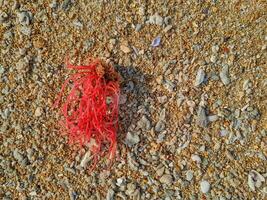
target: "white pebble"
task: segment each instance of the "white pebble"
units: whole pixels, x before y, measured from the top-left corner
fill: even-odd
[[[193,154],[191,157],[192,160],[198,163],[201,163],[201,158],[197,155]]]
[[[36,117],[40,117],[42,114],[42,109],[43,108],[39,107],[35,110],[35,115]]]
[[[210,189],[210,183],[208,181],[204,180],[205,181],[201,181],[200,184],[200,189],[202,193],[208,193]]]

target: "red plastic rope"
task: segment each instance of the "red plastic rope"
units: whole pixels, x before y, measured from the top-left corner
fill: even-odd
[[[118,129],[118,124],[119,96],[120,92],[118,75],[114,70],[112,66],[104,64],[99,60],[90,59],[90,64],[83,66],[76,66],[72,65],[67,62],[67,68],[76,70],[77,72],[69,77],[64,83],[56,101],[54,106],[60,109],[63,119],[61,123],[63,130],[68,135],[70,144],[78,143],[82,146],[90,143],[92,139],[95,141],[95,145],[90,149],[94,158],[94,167],[100,156],[106,156],[111,161],[114,159],[116,151],[117,142],[117,138],[116,134]],[[64,102],[62,97],[64,92],[68,86],[71,86],[68,94]],[[108,148],[106,151],[105,147]]]

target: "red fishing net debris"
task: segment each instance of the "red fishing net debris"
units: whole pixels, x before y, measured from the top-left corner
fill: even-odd
[[[117,137],[116,135],[118,128],[118,114],[119,106],[118,108],[120,90],[119,85],[119,75],[114,69],[112,65],[104,63],[104,62],[98,59],[89,58],[88,65],[75,66],[67,62],[67,68],[76,70],[76,73],[70,76],[64,83],[56,101],[54,106],[60,109],[63,119],[61,123],[64,133],[68,134],[69,141],[72,145],[78,143],[82,146],[89,144],[93,142],[95,143],[90,148],[90,150],[94,159],[94,167],[100,157],[106,157],[110,161],[114,160],[117,145],[116,141]],[[65,99],[62,97],[67,88],[69,88],[68,94]]]

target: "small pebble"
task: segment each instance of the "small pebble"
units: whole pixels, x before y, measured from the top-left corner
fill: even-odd
[[[198,155],[194,154],[191,156],[191,158],[192,160],[198,163],[201,163],[201,159]]]
[[[125,143],[130,147],[140,142],[140,139],[138,135],[136,134],[130,133],[132,132],[128,132],[126,136]]]
[[[138,121],[138,126],[144,130],[150,130],[151,128],[151,123],[145,115],[141,116],[143,117]]]
[[[24,12],[19,12],[17,15],[19,23],[24,26],[26,26],[30,24],[30,16],[29,12],[23,11]]]
[[[216,55],[212,55],[210,59],[211,62],[214,63],[217,61],[217,56]]]
[[[186,179],[187,181],[191,181],[193,178],[193,171],[192,170],[188,170],[186,173]]]
[[[123,53],[127,54],[131,52],[131,50],[128,46],[124,45],[121,45],[120,48]]]
[[[163,19],[157,12],[155,15],[155,24],[161,26],[163,25]]]
[[[199,68],[201,69],[198,69],[195,81],[195,84],[193,85],[198,86],[202,84],[200,83],[203,83],[205,77],[205,73],[203,69]]]
[[[86,168],[88,164],[91,159],[92,158],[91,153],[89,150],[88,152],[86,152],[81,161],[80,165],[82,168]]]
[[[171,175],[167,174],[163,175],[160,179],[160,182],[167,185],[171,185],[173,181],[173,179]]]
[[[42,109],[43,108],[39,107],[35,110],[35,117],[40,117],[42,114]]]
[[[222,81],[224,85],[228,85],[230,82],[229,73],[229,69],[228,65],[224,65],[219,75],[221,80]]]
[[[141,30],[142,26],[141,24],[136,24],[135,29],[136,32],[139,32]]]
[[[207,127],[208,123],[208,119],[207,117],[205,108],[201,106],[200,105],[197,113],[197,124],[202,127]]]
[[[115,193],[114,190],[110,189],[109,189],[106,196],[106,200],[113,200],[114,198]]]
[[[204,194],[209,192],[210,190],[210,183],[208,181],[204,180],[200,182],[200,189],[203,194],[204,192]]]

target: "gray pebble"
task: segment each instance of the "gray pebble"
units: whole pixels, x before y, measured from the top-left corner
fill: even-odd
[[[161,120],[159,120],[156,125],[155,127],[155,131],[158,132],[160,132],[164,130],[165,128],[165,123]]]
[[[128,132],[126,136],[125,142],[127,146],[128,145],[130,147],[140,142],[140,139],[138,135],[136,134],[134,134],[130,132]]]
[[[202,127],[207,127],[208,123],[208,119],[207,117],[205,108],[201,106],[200,105],[197,113],[197,124]]]
[[[142,26],[141,24],[136,24],[135,29],[136,32],[139,32],[141,30]]]
[[[193,178],[193,171],[192,170],[188,170],[186,173],[186,179],[187,181],[191,181]]]
[[[197,72],[196,78],[195,81],[195,86],[199,86],[202,82],[203,84],[203,82],[205,78],[205,73],[203,69],[199,68]]]
[[[141,129],[146,130],[150,130],[151,128],[151,123],[145,115],[143,115],[141,119],[138,121],[138,125]]]
[[[20,28],[20,32],[25,35],[28,36],[32,35],[31,34],[31,28],[27,26],[23,26]]]
[[[114,198],[115,193],[114,190],[110,189],[109,189],[106,196],[106,200],[113,200]]]
[[[19,149],[15,149],[13,152],[13,157],[19,162],[21,162],[24,158],[22,154],[17,150]]]
[[[229,73],[229,69],[228,65],[224,65],[219,75],[221,80],[222,81],[224,85],[228,85],[230,82]]]
[[[17,15],[19,23],[24,26],[26,26],[30,24],[30,19],[31,21],[30,17],[31,19],[31,14],[29,12],[25,11],[21,12],[20,11]]]

